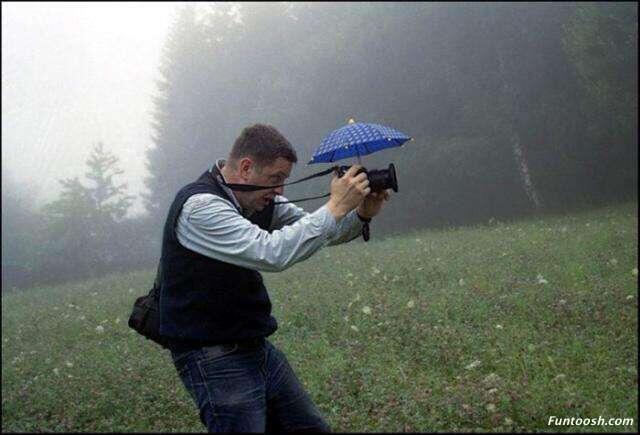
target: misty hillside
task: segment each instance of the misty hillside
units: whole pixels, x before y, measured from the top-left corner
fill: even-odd
[[[489,225],[414,232],[406,235],[327,248],[311,259],[278,274],[264,274],[280,329],[270,339],[287,353],[291,363],[335,431],[539,431],[546,428],[549,415],[636,419],[631,426],[615,426],[618,431],[637,432],[637,347],[638,297],[637,202],[588,212],[512,222],[495,221]],[[2,296],[2,431],[202,431],[195,407],[174,372],[169,354],[125,325],[134,299],[147,291],[155,272],[151,269],[66,285],[6,293]]]

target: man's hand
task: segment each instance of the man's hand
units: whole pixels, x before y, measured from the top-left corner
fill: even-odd
[[[338,221],[352,210],[356,208],[371,191],[366,173],[365,172],[355,175],[362,166],[358,165],[352,165],[346,173],[340,178],[334,173],[331,183],[331,194],[327,206],[329,210]]]
[[[389,189],[379,192],[372,192],[365,197],[361,204],[357,207],[357,212],[361,217],[366,218],[371,218],[377,215],[380,211],[382,207],[383,202],[389,200],[390,196]]]

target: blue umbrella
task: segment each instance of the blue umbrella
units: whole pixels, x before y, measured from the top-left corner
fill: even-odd
[[[387,148],[400,146],[412,138],[401,132],[392,128],[378,124],[356,122],[353,119],[349,119],[348,124],[332,132],[323,139],[311,160],[308,164],[327,162],[332,162],[346,158],[357,156],[359,161],[359,157],[365,155]]]

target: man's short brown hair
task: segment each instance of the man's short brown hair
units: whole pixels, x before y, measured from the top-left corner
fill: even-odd
[[[297,156],[295,151],[289,141],[271,125],[259,124],[255,124],[244,128],[232,147],[229,156],[230,163],[235,166],[235,163],[244,157],[251,157],[259,167],[264,167],[269,165],[275,161],[279,156],[293,163],[297,163]]]

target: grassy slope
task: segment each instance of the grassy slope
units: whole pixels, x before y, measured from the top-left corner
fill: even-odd
[[[638,431],[637,420],[637,274],[637,202],[580,214],[441,231],[416,232],[406,236],[328,248],[281,274],[264,274],[281,329],[270,339],[282,348],[334,430],[345,431],[559,431]],[[168,353],[129,330],[126,323],[133,299],[147,290],[155,271],[143,271],[86,282],[2,296],[2,431],[202,431],[196,410],[178,379]],[[549,427],[546,420],[550,417],[633,417],[633,427]]]

